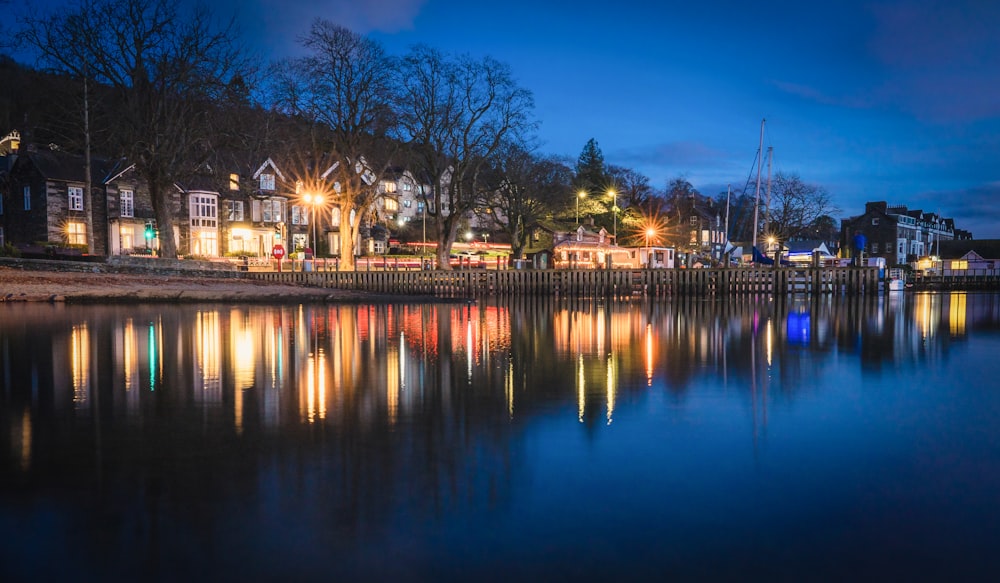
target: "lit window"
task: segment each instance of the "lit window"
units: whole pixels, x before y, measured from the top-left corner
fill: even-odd
[[[67,243],[77,245],[86,245],[86,225],[82,222],[69,222],[67,225]]]
[[[120,191],[120,217],[134,217],[134,194],[132,190],[124,189]]]
[[[385,198],[384,201],[384,209],[391,212],[398,211],[399,207],[399,204],[397,200],[393,198]]]
[[[397,186],[395,182],[382,182],[383,192],[388,193],[395,193],[397,190]]]
[[[69,187],[68,190],[69,206],[69,210],[78,211],[83,211],[83,189],[80,187]]]
[[[309,223],[308,217],[309,217],[308,211],[305,207],[298,205],[291,206],[291,223],[294,225],[308,225]]]
[[[229,188],[231,191],[235,191],[239,190],[239,175],[235,173],[229,175]]]
[[[216,227],[218,223],[217,214],[217,197],[210,195],[202,195],[191,195],[189,199],[191,224],[192,227]]]

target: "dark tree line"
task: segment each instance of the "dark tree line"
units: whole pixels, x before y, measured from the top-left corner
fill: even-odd
[[[148,185],[160,230],[171,233],[174,219],[169,202],[174,184],[182,184],[211,164],[247,169],[269,154],[297,161],[294,177],[305,191],[320,193],[339,216],[342,248],[352,248],[378,199],[380,178],[394,169],[407,168],[427,190],[422,193],[443,267],[466,216],[476,212],[509,236],[516,257],[527,247],[529,234],[542,223],[584,217],[610,230],[617,227],[622,241],[641,241],[646,226],[656,221],[666,234],[672,221],[678,221],[690,194],[701,197],[686,181],[673,181],[664,191],[654,188],[647,177],[629,168],[607,164],[595,138],[586,143],[575,165],[539,153],[535,147],[532,94],[516,82],[507,64],[491,59],[448,54],[420,45],[401,56],[390,56],[377,41],[318,18],[302,38],[303,56],[265,66],[250,59],[246,50],[235,42],[234,22],[220,23],[204,6],[182,14],[171,0],[82,0],[20,19],[15,39],[38,55],[39,70],[21,67],[9,60],[0,60],[7,90],[0,90],[0,124],[27,130],[26,140],[60,142],[88,156],[94,151],[128,160]],[[778,175],[767,219],[770,228],[788,238],[807,231],[832,210],[826,192],[791,176]],[[162,237],[162,255],[176,257],[174,237]],[[745,192],[735,196],[736,216],[746,216],[747,198]],[[733,222],[737,230],[746,230],[746,220]],[[353,261],[353,254],[344,254],[345,267]]]

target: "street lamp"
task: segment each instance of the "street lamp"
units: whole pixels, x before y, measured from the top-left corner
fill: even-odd
[[[613,206],[612,210],[613,212],[614,230],[613,234],[614,234],[615,247],[618,244],[617,239],[617,192],[613,189],[609,189],[607,194],[613,198]]]
[[[316,221],[316,207],[322,204],[324,200],[323,196],[319,194],[314,195],[306,193],[303,197],[304,202],[312,207],[311,212],[312,216],[311,219],[313,231],[312,243],[311,247],[315,247],[313,251],[315,257],[318,253],[318,245]]]
[[[578,225],[580,221],[579,218],[579,211],[580,199],[586,197],[586,191],[581,190],[577,193],[576,202],[576,222]]]
[[[647,255],[646,259],[647,267],[652,267],[652,262],[650,240],[655,234],[655,229],[651,227],[648,227],[645,232],[646,238]]]

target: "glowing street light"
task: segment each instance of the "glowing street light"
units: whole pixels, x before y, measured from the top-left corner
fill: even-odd
[[[647,258],[646,256],[647,267],[652,267],[651,248],[650,242],[652,237],[657,233],[653,227],[647,227],[645,232],[646,238]]]
[[[617,209],[618,211],[617,202],[617,192],[613,189],[609,189],[607,194],[613,198],[613,205],[612,212],[613,210],[614,230],[614,236],[615,244],[617,247]]]
[[[579,212],[580,199],[586,197],[586,191],[581,190],[577,193],[576,200],[576,222],[578,225],[580,221]]]
[[[318,245],[316,221],[316,207],[320,205],[324,202],[324,197],[320,194],[310,194],[306,193],[303,197],[304,202],[312,207],[311,210],[312,217],[311,218],[313,229],[313,234],[311,247],[314,247],[314,256],[318,254]]]

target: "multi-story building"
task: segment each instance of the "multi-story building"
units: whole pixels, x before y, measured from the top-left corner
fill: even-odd
[[[902,205],[889,205],[885,202],[867,202],[864,214],[842,220],[841,237],[842,257],[852,257],[857,255],[859,242],[864,244],[863,253],[869,257],[884,257],[889,265],[913,262],[923,256],[935,254],[940,243],[957,239],[972,239],[971,233],[955,228],[953,219],[941,217],[935,213],[909,209]]]

